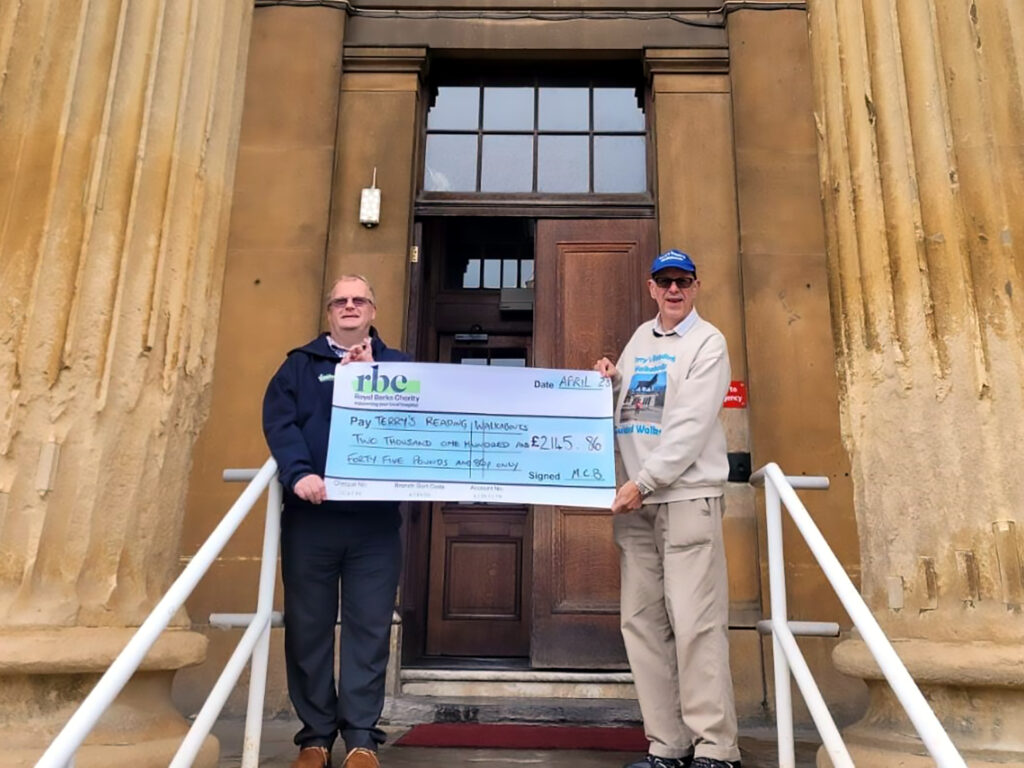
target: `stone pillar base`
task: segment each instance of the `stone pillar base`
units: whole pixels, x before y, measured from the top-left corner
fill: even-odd
[[[133,634],[135,628],[72,628],[0,630],[0,754],[0,768],[32,767]],[[183,630],[169,630],[154,645],[142,665],[98,723],[76,755],[76,768],[167,766],[188,729],[188,724],[171,702],[171,685],[176,669],[199,663],[205,658],[207,641],[201,634]],[[220,757],[218,741],[212,736],[207,739],[194,765],[213,768]]]
[[[74,762],[75,768],[104,768],[108,766],[131,766],[135,768],[167,768],[181,744],[184,732],[179,736],[130,744],[110,745],[92,744],[88,742],[79,749]],[[30,768],[36,764],[46,746],[41,749],[9,749],[0,754],[0,765],[4,768]],[[216,738],[211,736],[206,739],[192,766],[214,768],[219,762],[219,744]],[[129,735],[125,734],[120,738],[127,739]]]
[[[887,768],[935,768],[936,762],[926,753],[918,755],[880,747],[875,747],[865,744],[857,744],[848,742],[847,746],[854,764],[858,768],[865,766],[869,768],[885,766]],[[996,761],[964,755],[969,768],[1022,768],[1024,762],[1016,761],[1006,762],[1000,759]],[[819,748],[816,761],[817,768],[834,768],[833,763],[828,757],[823,748]],[[920,748],[919,741],[916,748]]]
[[[944,642],[921,640],[894,640],[893,645],[942,724],[971,768],[1024,766],[1024,645],[978,641]],[[870,695],[867,711],[860,721],[844,730],[843,737],[858,768],[931,768],[934,764],[862,640],[854,639],[838,644],[832,658],[840,672],[865,679]],[[821,749],[816,763],[823,768],[833,764]]]

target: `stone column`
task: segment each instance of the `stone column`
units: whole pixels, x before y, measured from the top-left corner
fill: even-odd
[[[43,1],[0,5],[0,348],[0,745],[0,767],[33,763],[163,593],[176,572],[180,526],[193,440],[207,412],[252,4],[251,0]],[[190,631],[183,611],[78,754],[77,765],[166,765],[187,725],[169,703],[173,670],[203,659],[206,640]],[[200,762],[216,762],[217,741],[209,739]]]
[[[1024,476],[1020,464],[1024,434],[1024,280],[1024,6],[1014,0],[861,1],[809,0],[809,24],[815,79],[821,179],[827,226],[830,289],[845,444],[851,454],[863,574],[862,593],[970,765],[1024,765],[1024,590],[1021,559],[1024,518]],[[838,646],[833,657],[841,671],[867,679],[872,698],[865,718],[845,731],[858,766],[932,765],[860,640],[854,638]]]

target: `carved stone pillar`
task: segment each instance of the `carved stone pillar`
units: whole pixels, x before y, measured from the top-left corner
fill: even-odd
[[[0,745],[0,766],[31,765],[164,592],[177,568],[178,538],[193,440],[207,412],[252,0],[74,1],[7,2],[0,6],[0,368]],[[205,638],[188,631],[183,611],[83,747],[76,765],[166,765],[187,725],[169,703],[173,670],[204,658]],[[205,764],[216,762],[217,742],[210,738],[200,759]]]
[[[822,189],[827,223],[830,287],[845,442],[851,456],[863,571],[862,593],[970,765],[1024,765],[1024,587],[1021,560],[1024,519],[1024,476],[1020,464],[1024,434],[1024,71],[1024,6],[1014,0],[861,1],[809,0],[810,32],[815,75]],[[845,731],[858,766],[932,765],[859,639],[840,644],[833,657],[841,670],[867,679],[872,698],[865,718]]]

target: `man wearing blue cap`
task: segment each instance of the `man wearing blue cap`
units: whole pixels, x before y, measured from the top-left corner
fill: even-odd
[[[616,398],[615,423],[617,448],[629,479],[620,486],[612,503],[616,541],[621,553],[621,627],[649,743],[648,755],[625,768],[729,768],[740,765],[728,641],[728,586],[722,529],[723,497],[728,470],[725,436],[718,418],[731,376],[726,341],[719,330],[700,317],[693,305],[700,286],[695,265],[687,254],[673,249],[653,259],[648,287],[659,314],[636,330],[616,364],[603,357],[594,368],[612,381]]]

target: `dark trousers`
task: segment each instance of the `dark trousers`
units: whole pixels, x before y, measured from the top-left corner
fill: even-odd
[[[358,747],[374,749],[386,739],[383,731],[376,726],[383,708],[391,623],[401,565],[400,518],[396,504],[361,504],[357,510],[348,510],[338,503],[284,510],[282,518],[281,557],[284,593],[285,653],[289,694],[297,714],[304,725],[294,738],[301,747],[317,745],[330,748],[339,732],[348,750]],[[341,611],[338,685],[334,676],[335,626],[339,608],[339,585]]]

